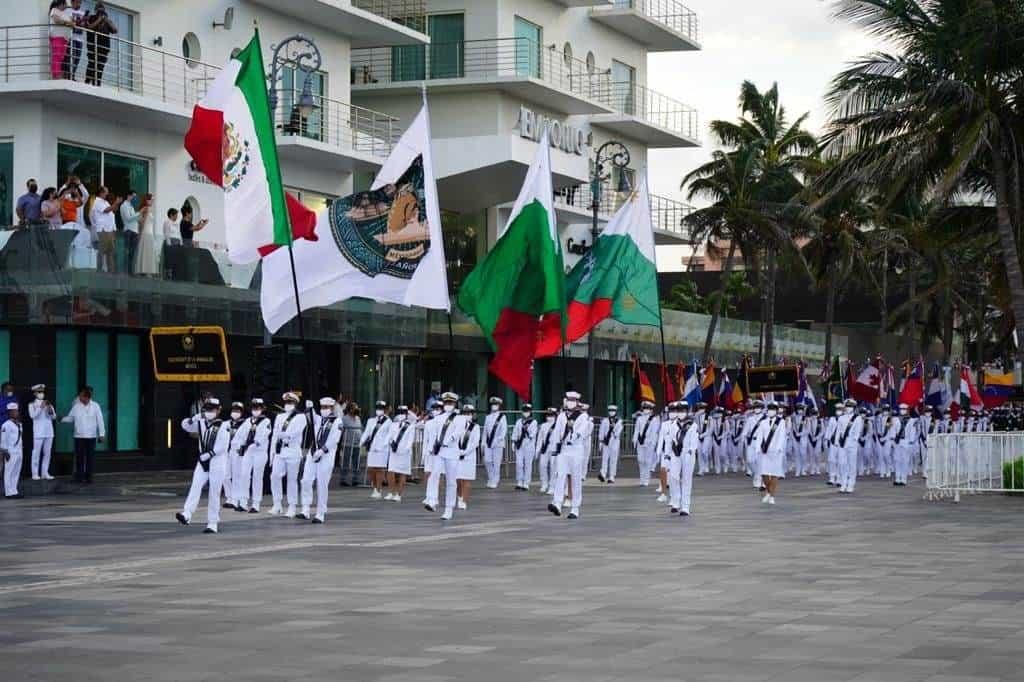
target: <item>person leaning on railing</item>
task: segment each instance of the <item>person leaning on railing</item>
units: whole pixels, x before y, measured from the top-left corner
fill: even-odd
[[[49,15],[50,74],[54,80],[68,77],[65,71],[65,61],[75,24],[73,16],[65,0],[53,0],[50,4]]]
[[[94,11],[85,18],[84,27],[90,31],[87,35],[88,57],[86,83],[97,86],[101,85],[111,46],[110,36],[119,32],[116,26],[110,19],[103,2],[97,2]]]

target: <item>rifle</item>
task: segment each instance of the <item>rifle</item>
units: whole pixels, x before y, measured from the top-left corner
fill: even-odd
[[[522,424],[519,438],[516,440],[515,445],[516,450],[519,450],[528,435],[529,426],[533,423],[533,419],[532,418],[524,420]]]

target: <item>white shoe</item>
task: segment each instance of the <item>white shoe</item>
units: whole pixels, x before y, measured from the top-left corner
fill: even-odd
[[[464,510],[468,509],[467,503],[461,498],[459,498],[457,502],[457,508],[460,510]]]
[[[663,492],[663,488],[659,483],[659,485],[656,492],[659,494],[662,494]]]
[[[765,494],[761,500],[762,504],[767,503],[771,500],[771,495],[767,494]]]
[[[391,501],[399,503],[401,503],[402,499],[399,495],[396,494],[391,497]]]
[[[37,475],[33,475],[32,478],[32,480],[36,481],[41,480],[39,476]]]
[[[662,503],[667,502],[668,498],[664,493],[663,493],[658,496],[658,497],[656,501],[660,503]]]
[[[295,510],[294,506],[289,506],[286,511],[284,515],[288,518],[294,518],[296,514],[295,515]]]
[[[46,474],[44,474],[42,478],[45,480],[54,480],[54,477],[48,473]]]
[[[374,489],[371,494],[370,498],[375,500],[383,498],[381,493],[378,489]]]
[[[448,521],[452,519],[453,515],[453,513],[451,509],[446,509],[444,513],[442,514],[441,519],[444,521]]]
[[[202,531],[206,534],[218,534],[218,528],[217,524],[208,524],[208,526]]]
[[[561,506],[563,507],[567,507],[571,506],[571,499],[567,498],[565,498]]]
[[[388,493],[383,499],[386,501],[393,501],[395,496],[393,493]]]
[[[774,496],[769,496],[768,504],[771,505],[775,505],[776,503]]]
[[[274,516],[280,515],[282,510],[280,506],[275,506],[267,512],[269,513],[267,514]]]

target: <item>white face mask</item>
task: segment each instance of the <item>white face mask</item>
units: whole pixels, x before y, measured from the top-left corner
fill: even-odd
[[[545,421],[550,423],[555,421],[555,416],[551,415],[547,415],[549,416],[546,416]]]
[[[768,413],[767,413],[770,418],[772,418],[776,417],[778,413],[777,412],[776,410],[768,410]]]
[[[296,405],[292,403],[286,403],[283,408],[285,413],[289,414],[295,411]]]
[[[905,416],[909,414],[908,410],[902,409],[898,412],[901,416]]]
[[[332,416],[334,412],[333,408],[323,408],[319,411],[321,412],[321,416],[326,418]]]
[[[524,419],[528,419],[531,415],[532,414],[529,410],[524,410],[522,413]]]
[[[204,414],[205,419],[209,421],[216,419],[218,413],[215,411],[205,411]]]
[[[652,414],[652,410],[649,408],[644,408],[642,411],[643,414],[648,415]]]
[[[674,411],[670,411],[668,414],[670,419],[676,419],[679,417],[679,413]]]
[[[384,415],[384,410],[380,409],[378,409],[375,411],[375,415],[378,417],[380,417]]]
[[[231,414],[231,418],[234,420],[238,420],[242,418],[243,417],[243,413],[239,411],[233,411]]]
[[[617,416],[617,412],[616,412],[612,411],[614,412],[609,412],[609,417],[612,418],[616,418]]]
[[[500,405],[491,405],[489,410],[493,413],[499,412],[500,410]]]
[[[258,417],[262,416],[263,412],[264,411],[260,408],[253,408],[251,412],[253,417],[259,418]]]
[[[406,420],[409,422],[415,422],[417,419],[417,415],[411,412],[410,412],[406,414]]]
[[[36,394],[35,392],[35,398],[41,400],[45,399],[45,393],[41,392],[37,392]]]
[[[565,405],[567,410],[575,410],[578,404],[577,401],[566,401]]]
[[[450,413],[454,411],[455,407],[453,404],[446,404],[448,403],[444,404],[442,409],[444,413]]]

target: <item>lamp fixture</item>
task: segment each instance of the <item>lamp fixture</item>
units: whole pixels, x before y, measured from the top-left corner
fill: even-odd
[[[212,25],[214,29],[221,27],[228,31],[232,30],[234,15],[234,7],[232,6],[225,10],[222,22],[213,21]]]

